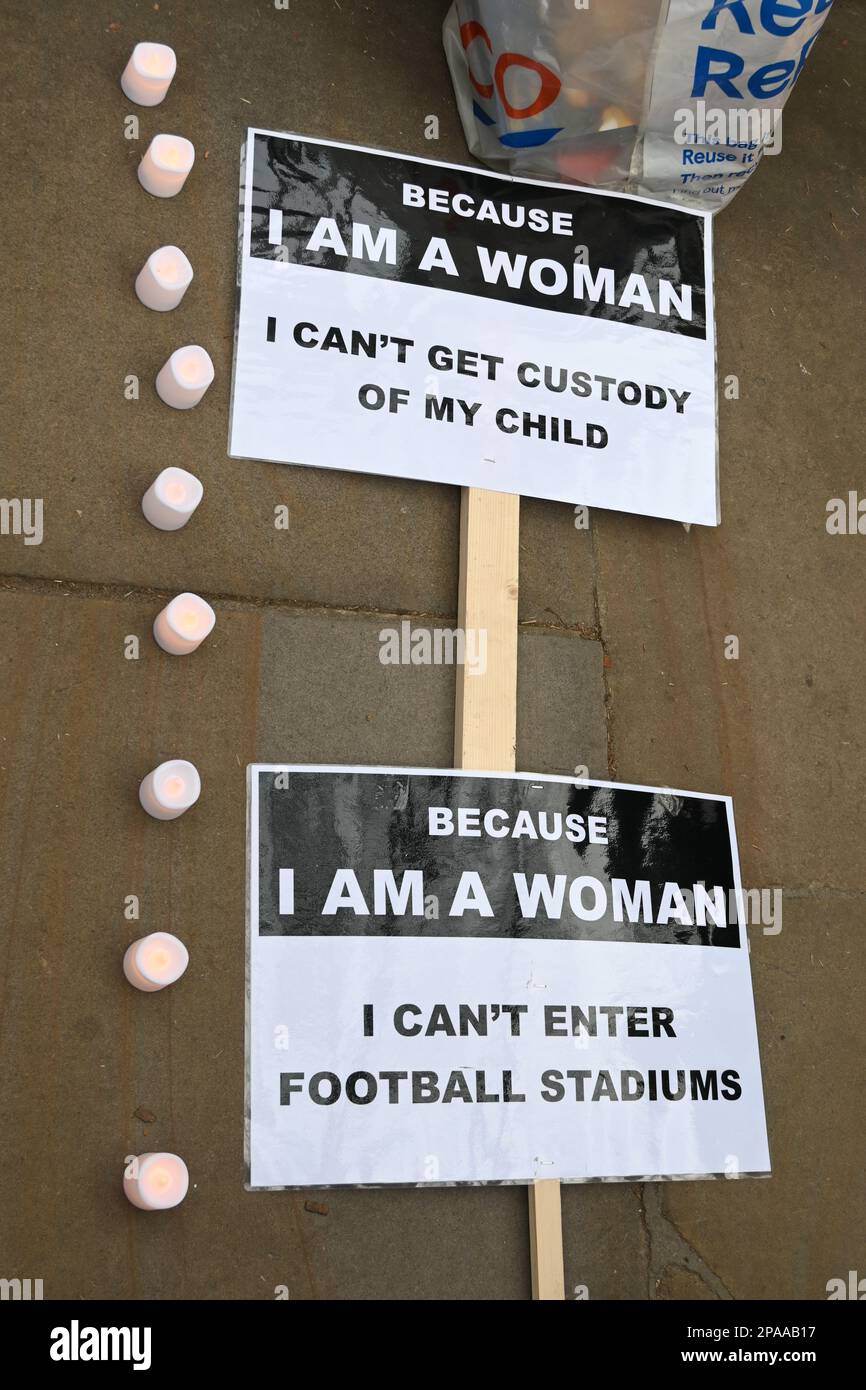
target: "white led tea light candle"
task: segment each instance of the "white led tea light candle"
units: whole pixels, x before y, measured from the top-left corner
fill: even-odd
[[[189,957],[187,949],[179,939],[170,933],[156,932],[135,941],[128,947],[123,960],[123,971],[129,983],[142,992],[156,992],[173,983],[181,977],[187,968]]]
[[[181,468],[169,467],[161,471],[142,498],[142,511],[147,520],[159,530],[174,531],[184,527],[203,498],[203,485],[194,475]]]
[[[143,106],[155,106],[163,101],[176,71],[176,55],[171,47],[160,43],[143,42],[136,44],[121,77],[121,88],[130,101]]]
[[[213,362],[205,349],[196,345],[188,345],[174,351],[158,373],[155,384],[156,390],[163,402],[175,409],[191,409],[201,400],[214,378]]]
[[[194,163],[195,153],[193,144],[184,137],[166,134],[157,134],[152,140],[138,167],[138,178],[143,188],[154,196],[164,198],[175,196],[181,190]]]
[[[143,809],[155,819],[170,820],[179,817],[199,799],[201,783],[197,769],[189,761],[176,759],[164,762],[148,774],[140,783],[139,798]]]
[[[187,1195],[189,1184],[188,1170],[183,1160],[175,1154],[158,1152],[142,1154],[131,1160],[124,1173],[123,1188],[125,1195],[134,1206],[146,1211],[165,1210],[179,1205]]]
[[[216,617],[214,611],[206,601],[192,593],[182,593],[174,598],[156,617],[153,627],[153,635],[158,645],[171,655],[185,655],[194,652],[214,628]]]
[[[172,245],[166,245],[151,253],[135,280],[135,291],[138,298],[146,307],[161,312],[170,311],[179,305],[193,278],[193,268],[183,251]]]

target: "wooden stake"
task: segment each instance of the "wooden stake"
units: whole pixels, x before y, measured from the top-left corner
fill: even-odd
[[[557,1179],[535,1180],[529,1189],[530,1256],[533,1300],[564,1300],[564,1279],[560,1184]]]
[[[486,669],[484,674],[470,674],[465,665],[457,667],[454,767],[482,771],[515,771],[516,736],[517,650],[517,609],[519,562],[519,496],[476,489],[462,490],[458,611],[458,625],[465,631],[486,632]],[[560,1192],[557,1179],[534,1182],[529,1191],[530,1240],[533,1299],[562,1301],[564,1293]]]
[[[457,667],[454,767],[496,771],[515,770],[517,650],[517,610],[519,555],[519,496],[476,489],[462,489],[458,610],[458,625],[465,631],[486,632],[486,669],[483,674],[471,675],[465,664]]]

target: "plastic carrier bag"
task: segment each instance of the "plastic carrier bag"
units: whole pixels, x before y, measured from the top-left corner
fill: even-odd
[[[781,111],[832,4],[832,0],[455,0],[444,22],[445,48],[469,149],[485,162],[501,171],[631,192],[715,210],[724,205],[753,173],[762,155],[781,147]]]

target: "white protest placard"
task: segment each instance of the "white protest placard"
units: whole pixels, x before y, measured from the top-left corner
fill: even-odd
[[[401,769],[253,765],[249,769],[249,818],[247,1162],[250,1188],[352,1184],[565,1181],[756,1174],[770,1171],[759,1057],[732,807],[729,798],[543,776]]]
[[[474,169],[277,132],[249,130],[245,155],[240,280],[229,449],[231,456],[401,476],[514,493],[712,525],[718,524],[716,402],[710,216],[645,199],[500,176]]]

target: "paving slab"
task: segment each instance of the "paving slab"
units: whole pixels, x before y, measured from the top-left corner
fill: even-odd
[[[607,779],[607,751],[603,696],[603,654],[600,644],[571,634],[521,628],[518,640],[517,766],[520,770]]]
[[[639,1300],[648,1297],[648,1248],[644,1223],[640,1188],[632,1183],[562,1184],[561,1197],[566,1299],[591,1302],[598,1299]]]
[[[750,932],[773,1176],[769,1179],[667,1185],[660,1190],[662,1212],[736,1299],[825,1300],[828,1281],[862,1267],[866,1236],[862,1131],[859,1102],[866,1087],[866,1066],[861,1045],[862,1013],[856,981],[862,978],[866,956],[861,929],[866,893],[845,895],[823,891],[784,898],[783,930],[777,935],[765,935],[759,927]]]
[[[454,669],[382,666],[379,619],[218,602],[215,632],[191,658],[173,658],[157,649],[149,632],[159,599],[86,597],[60,586],[48,593],[0,592],[0,697],[6,716],[0,750],[0,807],[7,830],[0,853],[0,891],[6,927],[0,1005],[6,1127],[0,1182],[16,1199],[4,1204],[0,1241],[7,1263],[45,1281],[46,1298],[272,1298],[280,1285],[294,1298],[527,1298],[529,1276],[526,1192],[521,1188],[481,1188],[455,1192],[246,1193],[243,1189],[245,766],[253,760],[451,765]],[[593,641],[529,630],[521,636],[521,662],[533,711],[527,750],[559,750],[562,762],[599,739],[600,663]],[[184,1155],[194,1184],[187,1200],[169,1222],[133,1210],[120,1193],[124,1157],[164,1148]],[[191,965],[178,985],[148,997],[131,990],[120,971],[128,942],[152,930],[170,930],[189,944]],[[137,803],[138,782],[155,764],[174,755],[192,759],[202,776],[202,798],[189,813],[171,824],[150,820]],[[534,688],[550,679],[571,684],[576,696],[566,711],[553,701],[534,709]],[[130,894],[138,898],[138,920],[123,916]],[[140,638],[139,659],[126,659],[130,636]],[[329,1208],[326,1216],[304,1206],[307,1197]]]
[[[234,327],[239,151],[250,124],[467,162],[440,36],[443,7],[428,0],[414,6],[411,25],[397,0],[358,6],[300,0],[287,10],[215,0],[193,10],[120,0],[108,12],[77,4],[43,17],[23,0],[10,0],[0,24],[8,61],[2,101],[8,126],[40,131],[22,161],[11,138],[3,178],[7,285],[12,289],[2,309],[7,353],[3,495],[44,499],[45,537],[41,546],[3,545],[0,572],[110,584],[175,588],[350,608],[455,614],[460,490],[416,482],[227,458],[228,414]],[[556,611],[551,623],[591,624],[593,605],[590,533],[573,531],[572,508],[532,502],[527,505],[522,554],[522,617]],[[139,511],[140,497],[167,462],[189,469],[205,484],[204,500],[190,525],[172,536],[152,530]],[[168,128],[193,139],[198,159],[183,193],[167,201],[147,196],[137,183],[136,168],[151,135]],[[163,106],[132,107],[117,84],[132,45],[143,37],[170,43],[178,52],[178,72]],[[190,341],[207,347],[217,373],[206,399],[191,414],[164,407],[152,385],[169,352]],[[185,249],[196,275],[180,307],[166,315],[145,309],[133,294],[133,280],[150,251],[169,242]],[[424,138],[427,115],[439,119],[439,139]],[[275,528],[276,507],[288,507],[289,530]],[[138,119],[138,139],[125,139],[124,120]],[[138,378],[138,399],[127,399],[128,377]],[[20,235],[23,216],[39,235]]]

